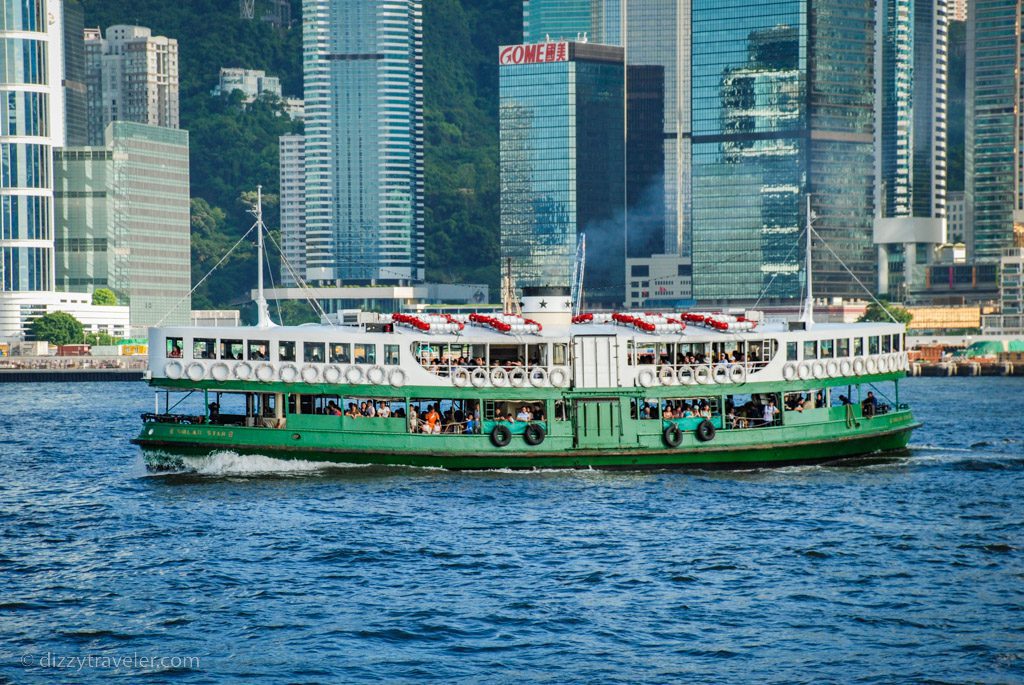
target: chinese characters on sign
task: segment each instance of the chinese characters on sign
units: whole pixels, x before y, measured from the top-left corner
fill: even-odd
[[[549,42],[537,44],[504,46],[499,48],[499,65],[512,65],[533,64],[549,62],[564,62],[569,60],[568,42]]]

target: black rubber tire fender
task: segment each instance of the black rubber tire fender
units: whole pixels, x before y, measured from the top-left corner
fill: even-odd
[[[716,434],[716,430],[713,424],[708,420],[706,419],[699,424],[698,424],[695,430],[695,434],[697,439],[702,442],[707,442],[713,440]]]
[[[524,440],[528,445],[533,446],[541,444],[547,435],[542,425],[536,424],[528,424],[525,429],[523,434]]]
[[[490,434],[490,440],[495,447],[505,447],[511,442],[512,436],[511,431],[506,425],[498,424],[492,430]]]
[[[683,437],[682,432],[678,426],[673,423],[665,427],[663,434],[663,440],[666,446],[672,448],[677,448],[681,444]]]

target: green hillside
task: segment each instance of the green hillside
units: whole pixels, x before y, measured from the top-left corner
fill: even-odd
[[[181,94],[181,126],[190,131],[193,250],[193,282],[198,281],[252,223],[238,197],[261,183],[270,198],[266,219],[272,228],[278,224],[274,200],[278,190],[277,138],[285,132],[301,131],[301,125],[284,115],[278,102],[262,102],[243,110],[238,101],[210,96],[222,66],[262,69],[281,78],[285,96],[302,96],[301,1],[293,0],[293,29],[277,30],[265,22],[240,19],[235,0],[189,0],[181,5],[153,0],[84,0],[86,25],[104,28],[114,24],[139,24],[179,41]],[[497,45],[517,41],[521,35],[521,3],[498,0],[430,0],[424,2],[426,239],[428,277],[432,280],[486,282],[496,289],[498,277]],[[245,302],[255,281],[253,249],[240,250],[195,292],[194,304],[197,308],[231,306]],[[256,1],[256,16],[262,13],[261,0]]]

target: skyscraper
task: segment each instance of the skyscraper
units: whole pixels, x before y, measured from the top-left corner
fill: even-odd
[[[129,121],[170,128],[179,128],[179,91],[178,46],[176,39],[153,35],[148,27],[116,25],[108,28],[104,39],[98,29],[85,29],[86,78],[88,93],[88,136],[90,145],[103,145],[106,125],[113,121]]]
[[[588,254],[583,291],[590,305],[618,307],[624,301],[626,244],[625,221],[625,114],[623,49],[616,47],[560,41],[529,45],[505,46],[499,52],[501,203],[501,250],[503,271],[509,259],[517,286],[570,286],[578,235],[585,234]]]
[[[87,123],[87,91],[85,69],[84,23],[84,10],[79,0],[63,0],[63,64],[62,81],[65,107],[66,145],[86,145],[88,140]]]
[[[1003,250],[1012,246],[1014,223],[1024,223],[1024,157],[1021,146],[1024,130],[1020,114],[1024,105],[1022,58],[1022,0],[970,0],[967,45],[968,62],[967,75],[966,168],[965,201],[968,218],[968,246],[970,258],[983,262],[996,262],[1001,258]]]
[[[286,287],[295,287],[298,283],[298,279],[306,280],[305,207],[305,166],[304,139],[302,135],[290,134],[279,137],[279,168],[280,196],[279,200],[282,258],[280,270],[282,285]]]
[[[422,3],[417,0],[303,0],[303,30],[305,95],[306,229],[307,279],[322,282],[410,282],[424,279],[423,238],[423,108]]]
[[[625,0],[523,0],[523,43],[538,43],[547,40],[575,40],[585,38],[590,42],[614,45],[621,45],[621,10]]]

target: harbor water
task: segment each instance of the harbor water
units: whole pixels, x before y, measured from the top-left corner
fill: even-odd
[[[860,464],[743,471],[461,473],[401,468],[326,466],[223,453],[188,461],[181,473],[148,473],[131,439],[154,400],[143,383],[7,384],[0,392],[0,683],[103,682],[203,683],[364,682],[889,682],[1024,682],[1024,378],[907,378],[900,391],[926,425],[915,434],[909,456]]]

